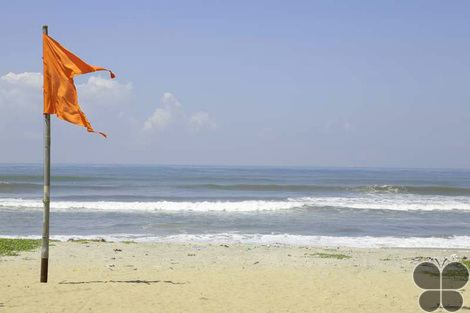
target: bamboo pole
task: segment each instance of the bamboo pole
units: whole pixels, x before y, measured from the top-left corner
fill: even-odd
[[[40,283],[47,283],[48,279],[48,270],[49,248],[49,225],[50,203],[50,149],[51,139],[50,118],[50,114],[45,113],[44,116],[44,187],[43,202],[44,206],[43,225],[42,241],[41,256],[41,266]],[[42,28],[43,33],[47,35],[48,33],[48,26],[44,25]]]

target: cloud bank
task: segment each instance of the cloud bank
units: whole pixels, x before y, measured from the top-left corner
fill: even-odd
[[[25,86],[33,88],[38,89],[42,86],[43,79],[43,75],[41,73],[33,72],[26,72],[17,74],[15,73],[10,72],[5,75],[0,77],[0,80],[9,84],[11,84],[11,86]]]
[[[27,108],[36,112],[33,108],[42,106],[38,102],[42,97],[42,93],[43,77],[42,73],[33,72],[15,73],[10,72],[0,77],[0,107],[8,107],[13,105],[17,108]],[[133,87],[131,83],[123,84],[117,80],[105,79],[99,76],[91,76],[85,83],[77,84],[78,93],[80,102],[91,102],[98,104],[112,104],[126,102],[131,95]]]
[[[163,94],[158,104],[150,115],[145,115],[144,111],[151,104],[140,103],[136,106],[137,95],[135,95],[132,83],[123,83],[116,79],[112,80],[98,75],[93,75],[76,81],[80,105],[94,127],[109,134],[107,145],[113,144],[120,147],[124,145],[130,149],[140,149],[144,141],[162,137],[156,135],[167,130],[167,137],[174,142],[184,142],[189,135],[215,129],[217,125],[212,117],[208,112],[200,111],[191,112],[188,107],[183,106],[176,96],[169,92]],[[43,97],[42,93],[43,77],[42,73],[33,72],[14,73],[10,72],[0,76],[0,132],[10,135],[0,136],[0,144],[10,147],[9,153],[3,155],[3,160],[13,160],[17,154],[25,157],[20,161],[29,161],[28,155],[36,155],[42,142],[42,123]],[[63,121],[53,122],[54,127],[60,127],[60,132],[54,132],[54,141],[65,146],[67,142],[71,141],[95,142],[95,138],[84,136],[84,130],[74,127],[65,126]],[[74,152],[61,150],[65,160]],[[95,149],[105,149],[102,142],[97,140]],[[166,142],[158,141],[162,146]]]
[[[18,136],[24,136],[33,137],[29,134],[35,134],[40,135],[42,129],[40,123],[42,122],[41,115],[43,108],[42,90],[43,80],[43,73],[33,72],[14,73],[10,72],[0,77],[0,129],[7,129],[13,132]],[[91,111],[93,120],[100,118],[94,115],[99,111],[99,107],[106,107],[102,111],[112,115],[117,113],[117,109],[111,105],[127,103],[132,93],[132,83],[124,84],[116,80],[105,79],[98,76],[90,76],[85,83],[77,84],[80,104],[86,105],[85,113]]]

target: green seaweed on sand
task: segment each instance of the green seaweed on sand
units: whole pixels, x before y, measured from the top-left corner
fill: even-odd
[[[121,243],[126,244],[136,244],[136,242],[134,241],[128,240],[126,241],[121,241]]]
[[[470,271],[470,260],[462,260],[461,263],[464,264]]]
[[[41,240],[25,239],[16,239],[0,238],[0,256],[18,256],[20,251],[29,251],[33,250],[37,248],[41,245]]]
[[[351,257],[351,256],[339,253],[327,253],[319,252],[317,253],[305,254],[312,257],[324,258],[337,259],[339,260],[348,259],[352,258]]]

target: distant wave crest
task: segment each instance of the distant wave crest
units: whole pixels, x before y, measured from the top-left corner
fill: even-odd
[[[443,195],[456,196],[461,195],[463,196],[470,195],[470,188],[450,186],[424,186],[402,185],[374,185],[352,186],[331,185],[287,184],[188,184],[186,185],[179,185],[180,188],[202,190],[206,189],[209,190],[246,191],[272,191],[295,192],[344,192],[367,193],[379,193],[386,194],[390,193],[399,194],[439,195]]]
[[[364,192],[369,193],[385,193],[408,194],[431,195],[447,195],[451,196],[466,195],[470,195],[470,188],[450,186],[416,186],[394,185],[372,185],[368,186],[363,186],[355,188],[352,188],[352,190]]]

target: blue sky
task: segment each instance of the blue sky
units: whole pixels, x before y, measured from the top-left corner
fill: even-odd
[[[470,168],[470,58],[470,3],[466,1],[135,1],[9,1],[2,4],[0,35],[2,42],[0,65],[0,143],[3,147],[0,162],[42,162],[41,77],[41,25],[49,24],[51,36],[89,63],[111,68],[117,75],[117,80],[110,82],[104,73],[85,75],[76,80],[81,104],[95,129],[109,133],[107,140],[53,118],[53,162],[249,165],[374,166],[395,167],[455,167]]]

